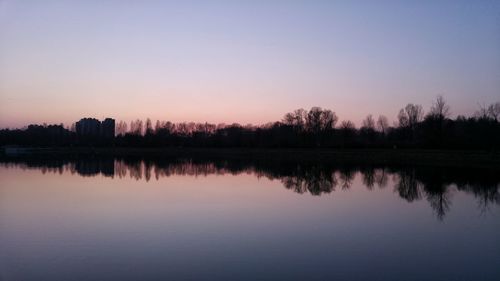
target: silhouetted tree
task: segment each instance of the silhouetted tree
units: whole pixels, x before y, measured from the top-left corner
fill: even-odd
[[[148,119],[147,117],[145,128],[145,135],[148,135],[149,136],[153,134],[154,130],[153,129],[152,122],[149,117]]]
[[[297,130],[301,131],[304,130],[307,116],[307,111],[303,109],[298,109],[293,112],[289,113],[286,114],[283,119],[283,123],[287,125],[292,126]]]
[[[488,116],[495,121],[498,122],[500,117],[500,102],[499,102],[492,104],[488,106],[487,113],[488,111]]]
[[[450,108],[447,104],[443,97],[439,95],[434,102],[428,114],[428,116],[429,116],[435,119],[442,120],[446,119],[446,118],[450,117],[451,111],[450,113]]]
[[[422,121],[424,114],[424,112],[421,105],[415,105],[410,103],[403,109],[401,109],[398,115],[399,126],[409,128],[413,130],[416,126],[418,123]]]
[[[322,113],[322,109],[319,107],[313,107],[308,113],[306,117],[306,127],[308,131],[316,134],[320,132],[322,126],[321,122],[322,116],[321,118]]]
[[[378,119],[377,120],[377,127],[378,131],[384,135],[385,135],[389,127],[389,123],[387,117],[383,115],[379,115]]]
[[[442,147],[444,141],[445,135],[445,127],[447,120],[450,115],[450,108],[447,104],[442,96],[438,96],[433,104],[422,125],[423,135],[422,139],[424,144],[430,147]]]
[[[353,146],[354,144],[354,138],[356,134],[356,130],[355,126],[353,122],[349,120],[345,120],[341,122],[340,128],[340,132],[342,139],[342,147],[346,147]]]
[[[134,121],[131,121],[130,130],[130,134],[138,136],[141,136],[143,133],[143,124],[142,120],[138,119]]]
[[[376,134],[375,127],[375,121],[372,115],[370,113],[362,122],[362,126],[360,129],[360,135],[363,141],[364,145],[372,145],[375,141]]]
[[[122,136],[126,134],[127,132],[127,123],[123,121],[119,121],[117,124],[115,131],[115,135],[118,136]]]
[[[364,128],[370,130],[375,130],[375,122],[372,115],[370,114],[363,120],[362,124],[362,128]]]

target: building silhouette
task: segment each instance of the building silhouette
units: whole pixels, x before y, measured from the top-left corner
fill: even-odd
[[[111,118],[106,118],[103,122],[102,120],[100,131],[101,136],[105,138],[113,138],[115,134],[115,120]]]
[[[76,122],[75,128],[78,136],[99,136],[101,123],[100,121],[94,118],[83,118],[79,120],[81,121]]]
[[[75,127],[77,135],[81,137],[92,137],[109,138],[113,138],[115,133],[115,120],[111,118],[107,118],[102,122],[94,118],[83,118],[76,122]]]

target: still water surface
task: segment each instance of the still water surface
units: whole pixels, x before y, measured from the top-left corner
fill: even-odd
[[[156,161],[113,159],[81,159],[64,161],[30,160],[0,163],[0,280],[334,280],[500,280],[500,175],[494,171],[443,168],[338,166],[321,163],[275,163],[271,162],[190,160]]]

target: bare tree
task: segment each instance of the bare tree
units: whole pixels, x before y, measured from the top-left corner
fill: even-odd
[[[356,134],[356,130],[355,126],[353,122],[348,120],[343,120],[345,121],[342,121],[339,128],[340,130],[341,141],[342,141],[341,145],[343,146],[351,144],[354,142],[354,138]]]
[[[181,122],[183,123],[178,123],[176,126],[176,133],[182,136],[188,136],[189,134],[189,125],[185,122]]]
[[[303,128],[305,124],[305,121],[307,117],[307,111],[303,109],[298,109],[286,114],[285,115],[282,121],[284,124],[292,126],[297,127]]]
[[[293,113],[289,112],[288,114],[287,112],[283,118],[282,122],[287,125],[292,126],[294,125],[295,117]]]
[[[496,121],[499,121],[500,115],[500,102],[496,102],[496,103],[489,105],[487,110],[488,114],[488,116],[492,119]]]
[[[319,107],[312,107],[310,111],[306,115],[304,111],[296,111],[296,115],[296,119],[299,120],[300,117],[297,116],[305,116],[305,125],[307,130],[314,133],[317,133],[321,131],[325,131],[330,130],[334,128],[338,120],[338,118],[334,112],[330,110],[324,110]]]
[[[158,133],[162,128],[162,123],[158,120],[157,119],[155,126],[155,133]]]
[[[385,134],[386,133],[389,126],[388,120],[386,116],[383,115],[379,115],[377,122],[377,129],[383,134]]]
[[[430,110],[429,115],[429,116],[433,117],[437,119],[443,120],[447,118],[451,115],[449,106],[441,95],[439,95],[434,102]]]
[[[116,135],[120,136],[121,135],[125,135],[127,132],[127,123],[123,121],[122,121],[118,122],[118,123],[116,127]]]
[[[170,121],[166,121],[168,122],[163,122],[162,124],[162,128],[166,130],[170,133],[174,132],[175,130],[175,124]]]
[[[477,119],[490,119],[495,121],[499,121],[500,117],[500,102],[496,102],[496,103],[491,104],[488,106],[479,104],[479,108],[474,114]]]
[[[355,126],[353,122],[349,120],[345,120],[341,122],[340,129],[343,130],[353,131],[355,130]]]
[[[146,124],[145,135],[152,135],[154,131],[153,130],[152,122],[149,117],[148,119],[147,117]]]
[[[297,127],[304,129],[305,125],[306,115],[307,117],[307,111],[301,108],[294,111],[295,120],[294,123]]]
[[[479,108],[474,114],[474,116],[478,119],[487,119],[489,118],[488,107],[485,105],[478,104]]]
[[[409,119],[404,109],[401,109],[398,114],[398,120],[400,129],[401,128],[409,127]]]
[[[362,128],[370,130],[375,130],[375,121],[372,115],[370,113],[362,122]]]
[[[142,135],[143,133],[143,121],[139,119],[135,120],[137,121],[131,121],[130,129],[130,133],[136,135]]]
[[[330,130],[334,128],[338,120],[338,118],[334,112],[330,110],[323,110],[322,114],[321,115],[321,129],[324,131]]]
[[[312,107],[309,111],[306,117],[306,124],[307,130],[314,133],[318,133],[321,129],[321,121],[322,109],[319,107]]]
[[[421,105],[415,105],[410,103],[403,109],[401,109],[398,115],[399,126],[402,127],[406,127],[412,129],[414,129],[417,123],[421,122],[423,118],[424,114],[424,112]]]

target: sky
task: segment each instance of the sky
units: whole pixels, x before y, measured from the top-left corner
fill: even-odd
[[[138,118],[142,119],[223,123],[259,124],[280,120],[284,114],[298,108],[317,106],[333,110],[341,120],[349,119],[358,124],[368,114],[383,114],[393,121],[400,109],[409,102],[419,104],[428,110],[437,95],[443,95],[450,105],[453,116],[473,114],[479,105],[500,101],[500,1],[272,1],[22,1],[0,0],[0,127],[21,127],[31,123],[63,123],[68,125],[83,117],[111,118],[128,121]]]

